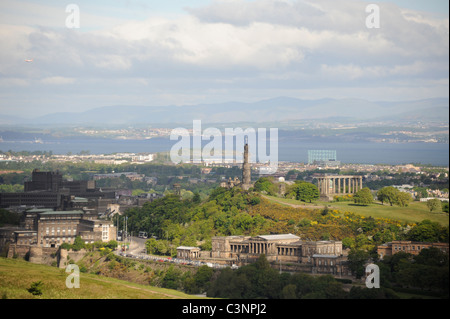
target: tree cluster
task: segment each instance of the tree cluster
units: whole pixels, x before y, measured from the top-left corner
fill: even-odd
[[[191,246],[197,246],[200,241],[202,249],[208,249],[211,245],[211,236],[222,236],[265,233],[268,222],[258,214],[253,216],[248,213],[249,208],[260,203],[259,197],[255,194],[246,192],[238,188],[228,189],[219,187],[213,190],[206,201],[201,202],[197,195],[189,199],[182,199],[174,195],[168,195],[160,199],[146,203],[141,207],[127,210],[124,217],[128,217],[127,223],[128,231],[136,234],[140,231],[146,231],[149,235],[158,237],[159,241],[149,240],[147,247],[148,251],[157,254],[169,255],[177,253],[174,248],[180,245]],[[115,226],[119,221],[119,228],[123,229],[123,217],[115,217],[114,222]]]
[[[254,263],[242,267],[237,270],[232,270],[228,268],[222,270],[211,284],[207,294],[210,297],[240,299],[253,299],[257,298],[278,299],[340,299],[345,298],[346,294],[341,283],[337,281],[331,276],[326,275],[324,276],[315,277],[302,273],[296,273],[292,275],[288,273],[280,273],[271,266],[264,255],[261,255],[259,259]]]
[[[386,256],[382,261],[376,262],[380,269],[380,282],[381,286],[395,288],[399,287],[404,288],[414,288],[422,291],[427,290],[437,292],[437,295],[448,299],[449,287],[449,264],[448,255],[433,247],[431,248],[422,250],[419,254],[415,256],[411,254],[403,252],[399,252],[391,256]]]
[[[353,289],[349,292],[345,291],[342,282],[329,275],[314,276],[304,273],[280,273],[270,265],[265,256],[262,254],[256,262],[242,267],[237,270],[232,270],[226,267],[213,277],[207,292],[208,297],[239,299],[257,299],[261,298],[272,299],[360,299],[364,298],[379,299],[385,299],[398,298],[393,292],[385,289],[379,289],[376,293],[370,292],[368,288]]]
[[[400,207],[404,207],[408,206],[409,202],[413,200],[411,194],[404,192],[399,191],[399,190],[394,187],[390,186],[381,189],[377,192],[377,196],[378,200],[382,202],[383,204],[386,202],[393,206],[394,204],[400,206]]]
[[[300,181],[298,180],[292,185],[288,186],[287,190],[286,191],[285,197],[290,198],[294,198],[301,201],[310,203],[314,200],[319,199],[319,191],[316,185],[304,181]]]

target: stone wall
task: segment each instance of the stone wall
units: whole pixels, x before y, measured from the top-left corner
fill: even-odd
[[[31,246],[29,249],[29,262],[33,263],[49,265],[53,265],[57,262],[58,258],[57,254],[58,248],[44,248],[35,246]]]
[[[16,257],[21,258],[26,258],[28,255],[30,247],[29,245],[17,245],[13,243],[10,243],[10,244],[7,251],[7,258],[12,258]]]
[[[71,261],[77,262],[85,256],[86,252],[85,248],[78,251],[77,251],[62,249],[61,250],[60,248],[58,268],[65,268],[67,265],[69,260],[73,260]]]

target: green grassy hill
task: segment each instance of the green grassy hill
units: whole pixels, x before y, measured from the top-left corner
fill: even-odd
[[[68,275],[63,269],[37,264],[33,264],[23,260],[0,258],[0,297],[4,299],[192,299],[196,297],[181,292],[173,290],[142,285],[107,277],[92,274],[80,273],[80,288],[74,288],[70,289],[66,287],[66,279]],[[32,284],[39,281],[42,281],[42,295],[34,295],[27,291]]]
[[[292,207],[323,209],[324,205],[330,209],[334,209],[343,212],[350,212],[367,217],[371,216],[375,218],[387,218],[409,223],[416,223],[426,219],[439,223],[445,226],[449,226],[449,215],[445,213],[430,213],[425,202],[411,202],[408,207],[391,206],[387,204],[382,205],[382,204],[378,202],[365,206],[357,205],[352,202],[324,202],[318,201],[311,203],[306,203],[291,199],[287,199],[271,196],[264,196],[270,200],[282,204],[288,205]]]

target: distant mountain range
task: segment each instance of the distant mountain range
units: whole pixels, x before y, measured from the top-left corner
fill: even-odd
[[[206,123],[273,122],[283,122],[295,120],[307,120],[314,119],[321,120],[332,119],[340,120],[338,118],[365,121],[410,121],[414,120],[425,121],[448,121],[449,113],[449,100],[445,98],[439,98],[413,101],[393,102],[375,102],[359,99],[329,99],[307,100],[285,97],[279,97],[251,103],[235,102],[178,106],[108,106],[96,108],[83,112],[65,112],[49,114],[29,120],[21,119],[16,117],[0,116],[0,125],[11,124],[23,125],[30,124],[55,125],[87,125],[91,126],[108,124],[113,125],[165,124],[192,124],[192,120],[199,119]]]

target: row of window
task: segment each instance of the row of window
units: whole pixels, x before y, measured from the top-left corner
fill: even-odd
[[[57,235],[58,234],[61,232],[64,234],[66,231],[67,229],[67,233],[70,235],[72,231],[75,233],[77,229],[77,227],[75,226],[71,227],[71,226],[66,227],[68,228],[62,227],[62,230],[60,227],[56,227],[56,230],[55,229],[55,227],[51,227],[51,234],[54,235],[56,231]],[[50,233],[50,227],[46,227],[45,230],[46,235],[49,235]],[[41,230],[41,232],[41,237],[43,234]]]
[[[416,246],[411,246],[410,245],[411,249],[408,249],[408,246],[406,246],[394,245],[394,250],[400,251],[403,250],[403,251],[408,250],[413,250],[414,252]],[[426,246],[417,246],[417,250],[419,250],[427,248]]]

